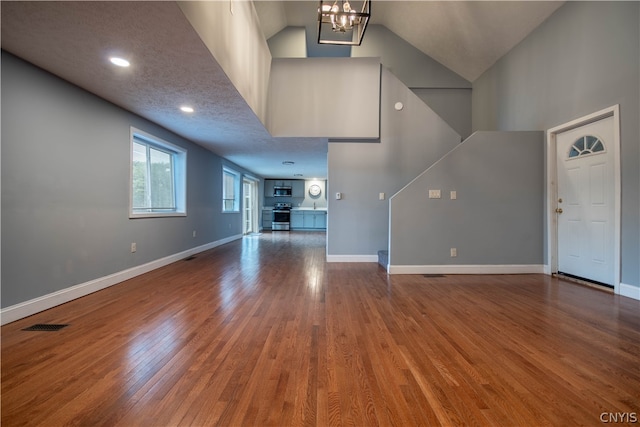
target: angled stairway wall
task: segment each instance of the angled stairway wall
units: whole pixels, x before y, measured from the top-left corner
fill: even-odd
[[[432,273],[520,273],[543,272],[543,217],[544,187],[543,132],[477,132],[443,157],[391,198],[389,209],[389,273],[427,274]],[[441,198],[429,198],[429,190],[440,190]],[[450,248],[457,249],[457,257],[451,257]],[[456,191],[457,199],[451,199],[450,191]]]
[[[333,141],[329,143],[328,158],[328,193],[327,260],[336,262],[345,261],[376,262],[378,250],[388,246],[389,197],[461,142],[461,137],[443,120],[404,84],[387,69],[382,68],[380,94],[380,141],[375,143]],[[334,195],[341,192],[342,198],[338,201]],[[402,102],[402,109],[396,110],[395,105]],[[384,199],[380,200],[380,193],[384,193]]]

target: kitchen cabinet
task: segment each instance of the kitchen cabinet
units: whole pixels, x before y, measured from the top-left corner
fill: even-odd
[[[291,180],[292,193],[292,197],[304,198],[305,196],[305,181],[303,180],[293,180],[292,182]]]
[[[319,230],[326,229],[326,211],[318,210],[291,210],[291,228],[295,230]]]
[[[315,215],[314,225],[316,229],[326,229],[326,212],[316,212]]]
[[[264,183],[264,196],[267,197],[273,197],[274,193],[274,191],[275,181],[271,180],[265,180]]]
[[[263,229],[272,230],[273,212],[271,209],[268,210],[266,209],[262,211],[262,227]]]
[[[311,229],[315,228],[315,217],[317,217],[309,212],[304,212],[303,225],[303,227],[307,229]]]
[[[291,228],[294,229],[302,229],[304,226],[304,211],[293,210],[292,209],[290,218]]]

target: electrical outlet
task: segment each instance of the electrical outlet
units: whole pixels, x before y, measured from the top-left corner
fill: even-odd
[[[455,190],[451,190],[453,191],[450,191],[450,199],[452,200],[456,200],[457,198],[457,192]]]
[[[196,236],[196,230],[193,230],[192,237],[195,238]]]
[[[137,249],[137,246],[135,242],[133,243],[131,243],[131,253],[135,253]]]
[[[432,199],[440,199],[441,197],[441,190],[429,190],[429,198]]]
[[[450,256],[453,257],[457,257],[457,248],[451,248],[450,251]]]

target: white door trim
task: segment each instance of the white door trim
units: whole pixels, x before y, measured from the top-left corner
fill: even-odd
[[[557,149],[556,136],[560,133],[609,117],[614,117],[614,140],[612,145],[614,168],[614,250],[613,258],[614,268],[614,293],[620,294],[621,248],[621,190],[620,159],[620,126],[619,105],[615,105],[547,130],[546,134],[547,152],[546,166],[547,190],[546,210],[547,228],[547,252],[549,259],[549,267],[548,272],[552,274],[558,272],[558,249],[557,245],[558,233],[557,215],[555,211],[558,199],[557,182]]]

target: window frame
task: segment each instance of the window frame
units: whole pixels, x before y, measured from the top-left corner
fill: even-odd
[[[187,162],[187,150],[155,136],[136,128],[130,127],[130,142],[129,149],[130,157],[129,170],[130,174],[129,185],[129,218],[182,217],[187,216],[187,207],[186,198],[187,190],[186,186],[187,182],[186,176]],[[171,155],[173,196],[175,200],[175,208],[165,209],[150,208],[138,209],[134,208],[133,198],[134,194],[133,186],[134,182],[133,170],[134,164],[134,143],[142,144],[148,147],[147,150],[152,148],[158,151]]]
[[[226,166],[223,166],[222,171],[222,213],[240,213],[241,211],[240,202],[242,197],[240,188],[241,184],[242,174]],[[226,194],[226,189],[225,176],[228,175],[233,176],[234,182],[234,198],[232,199],[225,198]],[[226,209],[226,200],[233,200],[233,209]]]

